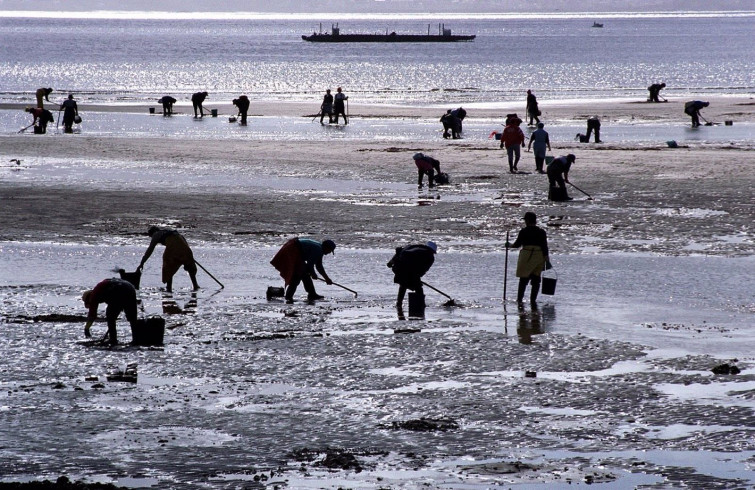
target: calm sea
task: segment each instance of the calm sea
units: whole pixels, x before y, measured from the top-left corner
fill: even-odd
[[[252,99],[317,100],[325,88],[341,86],[353,97],[366,102],[409,104],[481,103],[522,99],[525,89],[534,89],[540,99],[643,98],[650,82],[666,81],[666,96],[755,93],[755,11],[730,14],[603,15],[497,16],[455,16],[449,19],[414,16],[397,16],[382,18],[256,17],[184,15],[177,19],[49,18],[31,17],[19,18],[0,13],[0,102],[26,102],[37,87],[50,86],[61,92],[74,92],[81,102],[144,102],[170,93],[181,97],[199,90],[211,91],[214,100],[229,99],[246,92]],[[341,32],[373,33],[390,31],[409,33],[437,32],[439,21],[458,34],[477,34],[475,42],[440,44],[314,44],[303,41],[300,35],[330,29],[331,21],[340,21]],[[592,28],[593,21],[603,22],[604,28]]]

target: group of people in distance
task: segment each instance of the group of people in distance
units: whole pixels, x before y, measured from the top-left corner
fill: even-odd
[[[341,87],[338,87],[335,96],[331,95],[331,90],[327,89],[320,107],[320,123],[324,125],[324,118],[327,114],[329,124],[338,124],[339,116],[343,116],[344,124],[348,124],[346,105],[348,98],[343,92]]]
[[[39,88],[36,92],[36,107],[29,107],[24,110],[33,116],[33,120],[30,126],[34,126],[34,134],[45,134],[47,130],[47,125],[55,120],[51,112],[44,108],[44,101],[50,102],[49,97],[53,90],[52,88]],[[67,99],[60,104],[59,113],[64,110],[63,119],[64,132],[69,133],[73,133],[73,124],[82,122],[78,112],[78,106],[72,94],[69,94]]]

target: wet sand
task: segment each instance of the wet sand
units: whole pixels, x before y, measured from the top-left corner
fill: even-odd
[[[754,180],[751,144],[699,143],[680,147],[553,141],[553,154],[576,154],[570,178],[594,200],[570,189],[575,202],[549,203],[546,178],[537,174],[505,174],[504,153],[491,141],[377,142],[368,140],[254,141],[98,137],[81,134],[38,138],[27,135],[0,135],[0,154],[9,167],[0,168],[0,265],[5,367],[0,398],[1,452],[2,482],[62,474],[141,487],[167,485],[190,488],[278,482],[292,488],[393,487],[479,488],[498,484],[567,489],[571,483],[603,483],[619,489],[639,485],[737,488],[753,484],[755,393],[752,320]],[[207,267],[227,285],[222,291],[201,275],[202,290],[191,296],[183,270],[177,275],[175,295],[160,291],[158,257],[149,262],[140,294],[144,314],[161,314],[169,320],[165,349],[119,348],[113,352],[81,344],[81,324],[60,318],[35,322],[50,313],[84,315],[79,292],[109,275],[112,266],[135,266],[146,244],[145,229],[156,222],[180,227]],[[340,248],[325,263],[334,280],[359,290],[359,298],[318,284],[329,300],[318,305],[267,303],[264,288],[280,283],[267,261],[286,238],[296,235],[333,238]],[[516,233],[527,210],[536,211],[549,236],[553,261],[560,274],[556,297],[541,297],[541,310],[518,312],[513,304],[515,251],[510,254],[507,309],[500,305],[505,232]],[[440,245],[438,260],[426,280],[457,298],[464,308],[442,308],[445,298],[431,294],[425,320],[401,321],[392,305],[396,291],[384,264],[396,244],[431,238]],[[604,123],[636,117],[649,124],[688,123],[676,106],[672,103],[543,107],[552,121],[578,120],[597,111]],[[437,157],[452,185],[418,191],[411,155],[419,150]],[[720,98],[703,114],[709,119],[753,123],[751,100]],[[353,115],[427,117],[438,109],[351,106]],[[130,362],[139,363],[139,383],[107,383],[105,374]],[[743,369],[740,375],[716,376],[709,370],[725,361]],[[454,422],[426,432],[411,430],[421,418]],[[309,105],[283,104],[272,109],[306,116]],[[524,152],[519,169],[534,171],[533,154]],[[77,447],[76,454],[60,457],[59,451]],[[121,320],[119,330],[128,341],[128,326]]]

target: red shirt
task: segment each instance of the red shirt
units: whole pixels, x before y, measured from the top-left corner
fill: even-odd
[[[507,125],[504,130],[502,136],[502,140],[506,147],[512,146],[518,144],[524,144],[525,138],[524,134],[518,126],[514,125]]]

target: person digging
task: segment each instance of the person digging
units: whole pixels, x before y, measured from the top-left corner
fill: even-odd
[[[394,283],[399,284],[396,305],[397,308],[402,308],[403,302],[407,289],[412,290],[424,299],[423,284],[421,278],[427,273],[433,264],[437,250],[437,246],[433,241],[429,241],[425,244],[416,244],[403,247],[397,247],[394,255],[386,265],[394,271]]]
[[[304,287],[308,294],[308,302],[325,299],[316,292],[313,281],[318,279],[316,271],[320,273],[327,285],[334,284],[323,268],[322,260],[325,255],[333,253],[336,246],[332,240],[327,239],[321,242],[315,240],[297,237],[287,241],[276,254],[270,262],[279,272],[285,283],[286,289],[284,297],[287,304],[293,304],[294,296],[299,284],[303,283]]]
[[[190,277],[194,291],[200,289],[196,279],[197,267],[193,254],[185,238],[178,231],[168,228],[162,228],[155,226],[151,226],[148,231],[148,235],[152,238],[150,244],[143,256],[137,270],[141,271],[157,245],[160,244],[165,246],[165,250],[163,254],[162,277],[162,281],[166,286],[166,292],[172,292],[173,277],[182,265]]]
[[[85,337],[91,338],[91,327],[97,317],[98,306],[102,303],[107,304],[106,317],[108,330],[101,342],[107,341],[111,346],[118,345],[116,321],[121,312],[125,312],[125,316],[131,327],[132,335],[137,321],[137,308],[136,291],[133,285],[127,281],[116,278],[102,280],[93,289],[85,291],[82,296],[85,307],[89,310],[84,330]]]

